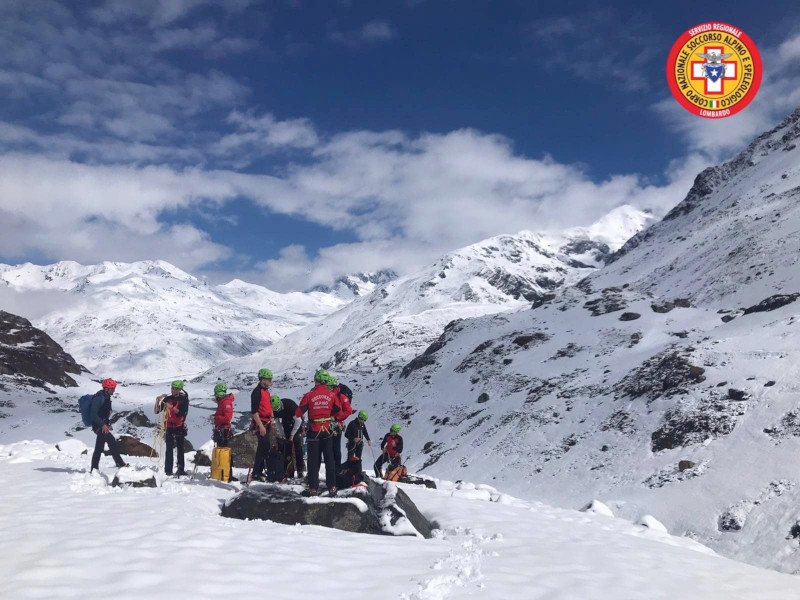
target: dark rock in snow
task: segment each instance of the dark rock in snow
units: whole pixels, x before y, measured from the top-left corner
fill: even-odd
[[[62,387],[76,387],[78,383],[68,374],[79,374],[87,370],[80,365],[58,344],[44,332],[32,326],[28,320],[4,311],[0,311],[0,375],[16,375]]]
[[[695,463],[691,461],[687,460],[681,460],[678,465],[678,469],[682,472],[695,467]]]
[[[290,525],[316,525],[359,533],[391,535],[419,535],[428,539],[432,536],[432,527],[407,495],[397,485],[387,482],[380,484],[368,479],[368,487],[344,489],[337,498],[303,498],[295,488],[271,484],[252,486],[227,501],[220,512],[223,517],[242,519],[262,519]]]
[[[130,467],[123,467],[118,470],[111,483],[111,487],[119,487],[124,486],[138,488],[157,488],[157,483],[154,470],[150,469],[143,471]]]
[[[480,394],[477,400],[477,403],[484,403],[489,401],[489,395],[485,392]]]
[[[193,462],[197,466],[207,467],[211,467],[211,458],[207,455],[201,450],[199,450],[195,453]]]
[[[742,512],[734,509],[730,509],[721,514],[718,520],[718,527],[719,531],[730,532],[740,531],[743,527],[745,522],[745,514]]]
[[[728,398],[735,401],[743,401],[749,399],[745,391],[732,388],[728,388]]]
[[[660,428],[651,434],[651,448],[653,452],[687,446],[691,444],[702,443],[709,438],[714,438],[726,435],[732,432],[736,425],[736,417],[741,416],[742,412],[721,402],[716,402],[712,400],[693,406],[687,406],[679,405],[668,410],[664,416],[664,421]]]
[[[767,382],[764,385],[764,387],[771,387],[775,385],[776,383],[777,382],[772,380]]]
[[[231,440],[231,448],[232,466],[235,468],[248,468],[253,467],[258,440],[256,433],[253,431],[248,431],[234,436]]]
[[[796,301],[800,297],[800,293],[794,293],[792,294],[779,294],[771,296],[762,301],[758,304],[745,309],[743,314],[746,315],[754,313],[773,311]]]
[[[142,409],[139,409],[134,411],[121,411],[114,414],[111,419],[111,423],[113,424],[123,418],[129,422],[132,425],[136,427],[149,427],[151,428],[155,426],[149,419]]]
[[[584,307],[590,311],[592,316],[600,316],[612,312],[623,310],[628,307],[619,288],[607,288],[601,291],[601,297],[585,302]]]
[[[117,443],[119,448],[120,454],[129,456],[140,457],[148,457],[152,456],[157,457],[158,453],[154,451],[152,447],[131,436],[123,435],[118,438]]]
[[[411,484],[416,485],[420,485],[430,489],[437,489],[436,483],[432,480],[412,475],[408,475],[400,479],[400,483]]]
[[[619,318],[620,321],[631,321],[639,319],[642,316],[638,313],[630,312],[624,312]]]
[[[636,397],[645,396],[650,400],[654,400],[662,396],[669,396],[687,391],[689,386],[704,381],[704,369],[692,365],[677,352],[669,352],[657,355],[643,362],[641,366],[631,372],[613,387],[617,397],[626,396]]]

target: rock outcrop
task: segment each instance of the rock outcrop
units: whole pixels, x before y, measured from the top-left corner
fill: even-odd
[[[320,497],[305,498],[300,493],[303,487],[272,484],[253,485],[226,502],[220,512],[223,517],[242,519],[262,519],[290,525],[298,524],[323,526],[351,532],[384,535],[416,536],[428,539],[432,536],[432,526],[420,512],[405,492],[390,482],[377,483],[369,479],[366,487],[351,488],[343,491],[336,498]]]
[[[29,320],[0,310],[0,375],[14,375],[26,377],[30,384],[43,386],[45,383],[62,387],[76,387],[77,383],[69,374],[79,374],[85,370],[57,343],[44,332],[32,326]]]

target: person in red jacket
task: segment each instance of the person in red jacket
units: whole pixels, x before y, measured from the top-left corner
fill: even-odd
[[[251,408],[252,418],[250,430],[255,431],[258,438],[258,443],[252,472],[254,481],[266,481],[264,471],[268,455],[270,451],[270,430],[274,423],[274,419],[271,401],[270,387],[273,379],[273,374],[270,369],[263,368],[258,371],[259,383],[251,393]]]
[[[308,450],[308,473],[309,487],[307,495],[318,495],[320,459],[324,456],[326,467],[326,485],[331,495],[336,495],[336,471],[333,467],[332,428],[336,419],[335,415],[341,411],[339,396],[327,386],[329,375],[325,370],[318,370],[314,376],[315,387],[304,395],[295,413],[296,417],[301,418],[305,412],[309,412],[309,423],[310,427],[307,438]],[[290,439],[299,428],[298,421],[296,421]]]
[[[332,443],[335,472],[338,472],[342,465],[342,450],[341,446],[345,420],[354,413],[351,404],[352,396],[352,392],[349,387],[344,384],[340,384],[336,378],[331,376],[327,383],[330,389],[337,395],[341,409],[336,415],[336,423],[333,432]]]
[[[217,408],[215,414],[210,417],[213,423],[213,440],[217,447],[229,447],[232,436],[231,429],[231,425],[233,414],[234,394],[227,393],[227,388],[217,391],[215,388],[215,400],[217,403]]]
[[[403,448],[403,440],[399,433],[402,427],[398,424],[392,424],[390,431],[384,438],[381,444],[382,453],[374,464],[374,469],[376,477],[383,477],[382,470],[382,465],[387,462],[389,463],[389,470],[393,469],[401,464],[401,455]]]
[[[181,379],[172,382],[170,395],[162,395],[157,398],[155,409],[157,415],[163,410],[166,414],[166,432],[165,436],[166,442],[165,471],[166,475],[172,475],[173,465],[173,449],[177,449],[177,468],[176,476],[182,476],[186,475],[184,468],[184,442],[187,432],[185,421],[189,405],[189,395],[184,389],[184,383]]]

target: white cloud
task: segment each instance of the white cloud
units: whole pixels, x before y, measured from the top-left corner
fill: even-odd
[[[237,128],[237,132],[226,134],[210,147],[213,153],[222,157],[233,157],[237,165],[244,166],[257,158],[273,152],[278,149],[312,149],[318,142],[318,137],[314,127],[308,119],[277,120],[271,113],[256,118],[252,113],[242,113],[234,110],[226,120]]]
[[[375,41],[384,41],[389,40],[397,36],[396,32],[386,21],[372,21],[363,25],[360,32],[360,38],[364,41],[370,42]]]
[[[236,195],[236,190],[231,184],[220,181],[211,174],[195,171],[177,172],[161,167],[134,168],[118,166],[92,166],[34,156],[6,154],[0,158],[0,255],[8,257],[23,256],[29,252],[44,254],[54,260],[69,259],[91,263],[103,260],[132,260],[162,258],[189,270],[231,256],[230,249],[211,240],[207,233],[183,223],[168,225],[158,219],[166,211],[180,211],[196,206],[219,206]]]
[[[345,31],[341,30],[334,24],[328,36],[329,40],[348,46],[354,47],[362,45],[388,41],[397,37],[397,32],[388,22],[380,20],[375,20],[366,23],[359,28]]]
[[[253,0],[226,0],[222,2],[210,0],[106,0],[103,4],[92,11],[94,17],[100,22],[106,24],[112,24],[134,20],[146,20],[151,27],[161,27],[182,19],[198,9],[206,6],[223,8],[228,11],[239,11],[251,4]]]

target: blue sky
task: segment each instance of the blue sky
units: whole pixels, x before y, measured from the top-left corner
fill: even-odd
[[[501,233],[587,225],[626,202],[661,214],[682,199],[699,169],[727,157],[800,104],[800,18],[790,2],[717,4],[617,2],[599,9],[594,2],[491,2],[419,1],[353,2],[164,0],[73,2],[9,0],[0,5],[0,141],[0,261],[7,263],[163,259],[216,281],[237,276],[279,290],[304,289],[348,272],[388,268],[406,272],[452,249]],[[707,20],[727,21],[746,31],[761,48],[766,75],[758,98],[738,116],[711,123],[688,114],[669,95],[663,69],[670,46],[686,28]]]

